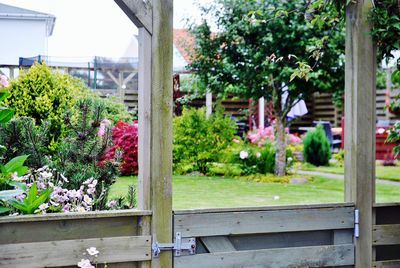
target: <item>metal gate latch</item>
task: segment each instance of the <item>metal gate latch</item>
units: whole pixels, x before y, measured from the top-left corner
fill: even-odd
[[[174,250],[175,252],[174,256],[181,256],[181,252],[184,251],[188,251],[189,255],[194,255],[196,251],[196,242],[195,238],[190,238],[187,243],[182,243],[182,239],[181,234],[180,232],[177,232],[175,238],[175,242],[173,243],[163,243],[153,242],[152,249],[153,257],[155,258],[159,257],[161,251]]]

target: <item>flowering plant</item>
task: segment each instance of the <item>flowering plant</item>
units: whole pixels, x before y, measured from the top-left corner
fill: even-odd
[[[19,177],[15,174],[14,181],[21,189],[26,189],[23,193],[17,196],[15,200],[10,200],[11,205],[20,212],[27,214],[45,214],[48,212],[81,212],[92,211],[98,198],[97,194],[98,181],[92,178],[86,179],[78,189],[70,189],[66,188],[66,184],[70,181],[65,177],[46,166],[32,171],[26,175]],[[104,188],[101,192],[101,194],[105,194]]]
[[[247,136],[247,137],[252,144],[255,144],[260,147],[264,145],[267,142],[273,142],[275,139],[273,126],[270,126],[263,129],[262,128],[258,128],[257,130],[249,132]],[[300,138],[292,134],[288,134],[288,142],[291,144],[297,144],[301,142]],[[287,134],[289,129],[285,129]]]
[[[85,258],[87,259],[82,259],[78,262],[77,266],[81,268],[93,268],[97,267],[97,261],[96,258],[97,258],[99,253],[101,253],[95,248],[97,247],[91,247],[87,248],[85,253],[84,254],[84,255],[88,254],[92,260]],[[93,262],[96,266],[93,266],[92,264]]]

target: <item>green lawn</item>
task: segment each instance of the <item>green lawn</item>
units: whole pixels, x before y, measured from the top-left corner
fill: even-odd
[[[243,181],[229,178],[217,177],[179,176],[174,176],[173,181],[173,209],[212,208],[283,205],[296,204],[331,203],[343,202],[343,182],[338,180],[333,180],[316,177],[312,181],[305,184],[260,183]],[[400,187],[388,185],[377,185],[377,202],[393,202],[400,201]],[[120,177],[111,189],[110,196],[115,197],[125,195],[128,189],[127,185],[132,183],[136,184],[136,178],[132,177]]]
[[[395,166],[388,166],[376,165],[376,174],[377,178],[382,179],[397,181],[400,181],[400,167],[399,165]],[[316,167],[310,164],[302,164],[300,168],[303,170],[314,171],[315,171],[338,174],[344,174],[344,167],[330,166],[326,166]]]

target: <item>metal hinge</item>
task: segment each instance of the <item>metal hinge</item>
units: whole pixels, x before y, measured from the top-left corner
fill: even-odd
[[[359,238],[359,211],[360,210],[356,209],[354,211],[354,236],[355,238]]]
[[[194,255],[196,251],[196,242],[195,238],[190,238],[187,243],[182,243],[182,239],[181,234],[180,232],[177,232],[175,238],[175,242],[173,243],[163,243],[153,242],[152,248],[153,258],[155,258],[159,257],[161,251],[174,250],[175,252],[174,256],[181,256],[181,252],[184,251],[188,251],[189,255]]]

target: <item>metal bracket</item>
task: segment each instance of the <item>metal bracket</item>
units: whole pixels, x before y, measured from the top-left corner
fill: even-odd
[[[181,252],[184,251],[188,251],[189,255],[194,255],[196,251],[196,242],[195,238],[190,238],[188,242],[182,244],[182,240],[181,233],[177,231],[175,238],[175,242],[173,243],[163,243],[153,242],[152,247],[153,258],[158,258],[160,254],[161,251],[175,250],[175,256],[181,256]]]
[[[356,209],[354,211],[354,236],[355,238],[359,238],[359,211],[360,210]]]

